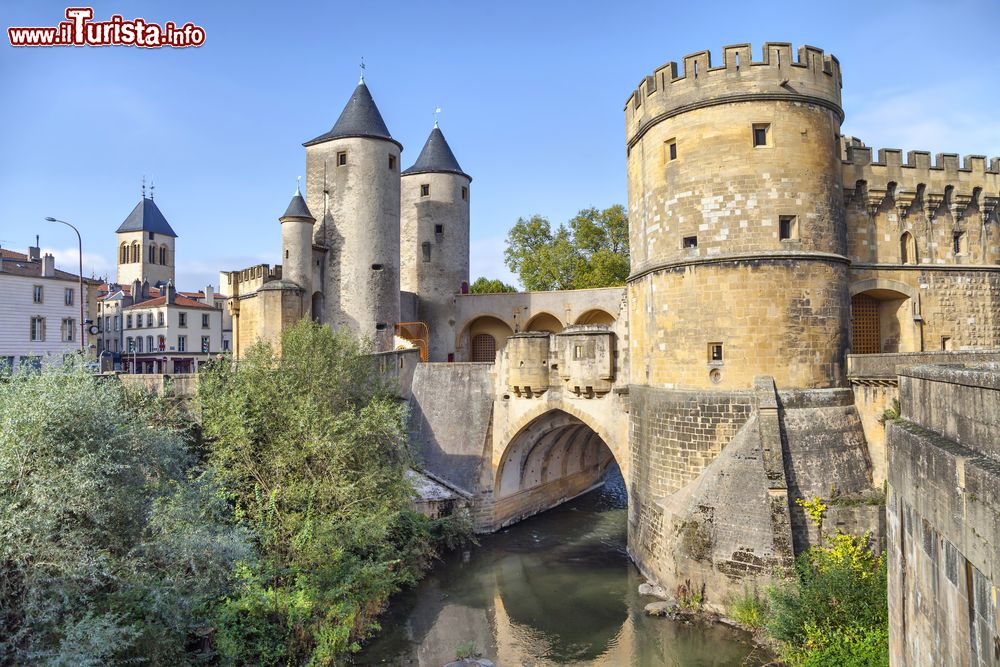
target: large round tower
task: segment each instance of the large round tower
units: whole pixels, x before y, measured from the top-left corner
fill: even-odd
[[[319,217],[314,233],[314,241],[328,248],[325,263],[317,273],[322,283],[322,298],[313,297],[313,304],[322,304],[321,320],[337,327],[346,327],[359,335],[373,338],[378,351],[391,350],[400,313],[399,282],[400,143],[392,138],[363,79],[358,85],[339,118],[330,131],[306,143],[308,209]]]
[[[841,75],[837,59],[809,46],[800,48],[795,59],[789,43],[767,43],[761,61],[753,61],[749,45],[724,47],[722,65],[713,68],[708,51],[684,57],[682,71],[671,61],[646,78],[625,104],[632,273],[629,280],[631,384],[665,387],[737,389],[751,388],[755,375],[772,375],[779,388],[831,387],[842,383],[849,317],[845,217],[839,170],[838,138],[843,115],[840,104]]]
[[[436,122],[416,162],[401,174],[401,289],[418,295],[418,318],[428,326],[430,361],[444,361],[454,347],[453,324],[448,321],[453,309],[454,295],[460,293],[469,280],[470,236],[470,176],[463,172]]]

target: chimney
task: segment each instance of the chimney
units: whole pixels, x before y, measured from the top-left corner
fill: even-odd
[[[55,260],[53,254],[47,253],[41,258],[42,268],[41,277],[55,277]]]
[[[176,292],[172,282],[168,281],[166,285],[163,289],[163,293],[165,296],[165,304],[171,304],[175,303],[176,297]]]
[[[40,257],[40,248],[39,237],[40,236],[36,235],[36,244],[33,246],[29,246],[28,251],[28,257],[29,261],[39,261]]]
[[[136,278],[131,284],[130,288],[132,300],[132,304],[136,304],[142,301],[141,282]]]
[[[141,293],[143,300],[149,299],[149,290],[150,286],[148,280],[143,280],[141,287]]]
[[[205,303],[210,306],[214,307],[214,297],[215,293],[213,285],[209,284],[205,290]]]

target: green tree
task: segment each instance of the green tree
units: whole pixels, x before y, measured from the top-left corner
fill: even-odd
[[[560,290],[623,285],[629,274],[628,223],[624,208],[619,204],[603,210],[592,208],[582,210],[566,225],[561,225],[553,231],[548,220],[538,214],[528,218],[519,218],[508,234],[505,252],[505,262],[512,272],[516,273],[525,289],[531,291]]]
[[[198,395],[211,459],[230,491],[238,514],[250,528],[260,556],[256,566],[244,568],[242,589],[221,611],[217,635],[220,652],[239,664],[331,664],[376,626],[374,619],[390,594],[416,581],[432,552],[429,522],[409,509],[412,491],[405,477],[408,461],[405,443],[403,406],[379,379],[367,347],[346,334],[306,320],[283,333],[281,356],[267,344],[254,345],[237,365],[223,360],[203,372]]]
[[[475,294],[500,293],[509,293],[518,291],[515,287],[507,284],[498,279],[488,279],[484,277],[479,277],[470,287],[470,293]]]
[[[97,379],[79,369],[47,367],[39,374],[15,375],[0,384],[0,662],[15,664],[68,664],[91,665],[140,661],[155,664],[186,664],[198,658],[185,649],[212,617],[212,605],[230,589],[234,564],[250,555],[248,543],[231,522],[231,512],[211,472],[198,464],[185,434],[172,427],[169,406],[146,395],[126,392],[118,381]]]

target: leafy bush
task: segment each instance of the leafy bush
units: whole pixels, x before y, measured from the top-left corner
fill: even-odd
[[[39,373],[16,375],[0,384],[0,656],[14,664],[69,664],[92,665],[143,660],[155,664],[185,664],[198,657],[185,649],[209,620],[213,603],[230,589],[233,565],[250,554],[242,532],[230,525],[231,512],[211,472],[199,466],[183,433],[166,424],[170,413],[153,398],[126,392],[118,381],[98,379],[78,368],[48,366]]]
[[[358,641],[377,626],[375,619],[392,593],[415,582],[434,554],[433,522],[409,509],[413,492],[404,475],[409,462],[405,443],[403,406],[380,381],[366,347],[347,334],[305,320],[283,334],[281,356],[267,344],[256,344],[236,365],[224,359],[203,372],[198,393],[209,457],[229,490],[237,513],[249,529],[260,557],[255,565],[241,570],[241,588],[220,610],[217,639],[218,650],[235,662],[263,665],[290,664],[331,664],[344,652],[358,649]]]
[[[734,595],[729,602],[729,612],[731,617],[740,624],[748,628],[757,629],[763,627],[768,617],[768,607],[766,598],[761,596],[757,590],[745,587],[742,593]]]
[[[788,644],[790,648],[786,658],[793,664],[809,665],[832,664],[887,664],[887,636],[888,621],[886,564],[884,556],[876,556],[868,549],[869,535],[859,537],[838,533],[827,547],[814,547],[797,558],[794,579],[770,591],[770,613],[766,627],[771,636]],[[833,657],[838,656],[834,662],[822,662]],[[884,655],[885,662],[877,661]]]

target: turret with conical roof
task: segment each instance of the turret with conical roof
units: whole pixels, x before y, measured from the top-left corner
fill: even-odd
[[[372,337],[379,351],[391,350],[400,310],[399,277],[400,143],[393,139],[363,79],[358,85],[331,130],[306,143],[308,208],[317,218],[313,241],[329,248],[319,272],[321,283],[313,286],[316,308],[323,310],[312,315],[334,326],[346,326],[358,335]]]
[[[175,259],[174,255],[176,234],[152,198],[146,196],[145,187],[140,201],[116,230],[118,249],[117,282],[121,284],[129,284],[136,280],[149,282],[154,285],[164,285],[175,280]]]
[[[469,285],[469,206],[471,177],[463,171],[436,122],[415,163],[401,174],[401,290],[418,294],[418,319],[428,324],[429,333],[429,359],[442,362],[453,347],[455,333],[449,323],[449,314],[455,294],[460,293]]]
[[[285,212],[279,219],[282,233],[282,275],[284,279],[295,283],[304,290],[303,307],[304,312],[308,312],[313,291],[312,286],[312,249],[313,231],[315,220],[308,208],[298,186]]]

